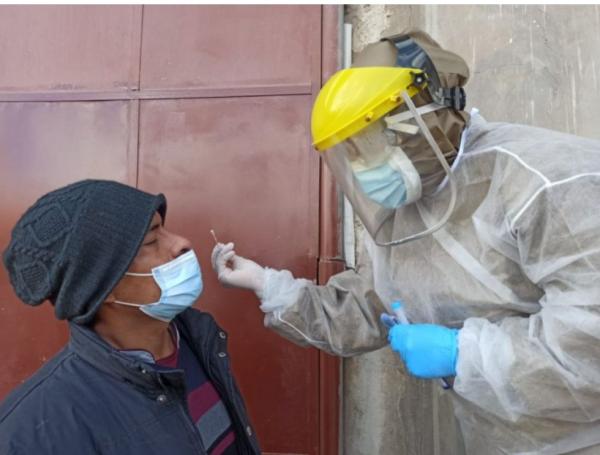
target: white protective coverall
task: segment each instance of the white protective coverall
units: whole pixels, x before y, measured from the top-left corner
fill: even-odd
[[[314,346],[339,356],[350,356],[386,346],[387,331],[378,319],[393,300],[402,299],[410,322],[439,324],[460,329],[457,371],[452,396],[468,454],[556,454],[571,453],[600,454],[600,142],[548,130],[519,125],[487,122],[475,111],[464,133],[459,156],[453,168],[459,189],[457,205],[447,225],[433,235],[396,247],[376,247],[370,238],[366,240],[366,258],[358,268],[333,276],[325,286],[317,286],[306,280],[294,279],[288,271],[267,270],[261,308],[266,312],[265,325],[298,344]],[[436,196],[397,210],[396,224],[403,234],[421,231],[441,217],[448,205],[449,189],[445,188]]]

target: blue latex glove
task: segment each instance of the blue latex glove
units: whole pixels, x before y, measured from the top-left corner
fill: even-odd
[[[456,362],[458,354],[458,330],[438,325],[426,324],[396,324],[390,328],[388,339],[392,349],[398,353],[403,360],[408,371],[414,376],[427,379],[442,378],[456,375]]]

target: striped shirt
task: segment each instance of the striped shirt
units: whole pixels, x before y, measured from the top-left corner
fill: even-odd
[[[180,337],[174,325],[172,325],[174,338],[175,349],[172,354],[155,362],[159,367],[180,369],[184,370],[188,408],[192,420],[201,437],[204,447],[209,455],[237,455],[235,435],[229,413],[215,388],[207,376],[202,366],[185,340]],[[140,356],[142,353],[144,360],[154,362],[152,355],[146,351],[121,351],[127,354]]]

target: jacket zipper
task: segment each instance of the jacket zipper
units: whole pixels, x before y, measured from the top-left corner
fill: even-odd
[[[242,437],[236,437],[237,444],[239,444],[243,441],[247,453],[252,454],[255,452],[243,423],[240,419],[237,407],[232,403],[233,391],[230,380],[230,385],[229,390],[224,386],[220,379],[214,374],[215,370],[222,376],[221,371],[224,367],[219,364],[219,360],[215,358],[215,354],[213,349],[203,349],[202,353],[210,353],[204,355],[203,364],[207,374],[224,402],[229,410],[231,410],[230,415],[236,429],[236,434]],[[213,368],[208,368],[206,367],[212,363],[216,366]],[[211,342],[206,344],[214,345],[214,341]],[[228,376],[232,379],[231,375]]]
[[[185,419],[189,427],[191,427],[191,430],[194,434],[194,438],[197,442],[200,448],[202,455],[207,455],[208,453],[206,449],[204,448],[202,440],[200,436],[199,431],[194,424],[191,418],[188,410],[186,405],[181,405],[180,403],[176,403],[180,412],[184,414],[183,418]]]
[[[200,449],[200,454],[203,455],[209,454],[204,446],[198,430],[195,426],[191,418],[187,404],[187,397],[183,401],[178,397],[174,397],[179,412],[183,414],[183,418],[191,429],[193,435],[192,437],[196,442]],[[158,380],[161,386],[163,392],[167,397],[170,396],[168,389],[163,382],[160,373],[158,376]],[[177,395],[174,392],[173,395]]]
[[[254,450],[249,439],[249,435],[247,435],[245,427],[239,418],[236,406],[234,406],[230,397],[233,395],[233,388],[231,387],[228,393],[224,393],[223,385],[212,373],[208,373],[211,381],[219,393],[222,400],[226,402],[227,408],[233,410],[230,414],[237,430],[237,434],[242,436],[243,441],[249,454],[254,453]],[[236,438],[237,442],[241,438]]]
[[[236,443],[241,450],[240,446],[242,443],[248,454],[252,454],[256,453],[244,426],[238,414],[238,409],[232,402],[233,391],[232,382],[232,374],[229,375],[230,381],[230,391],[226,390],[221,382],[214,373],[214,370],[218,371],[221,377],[220,366],[215,358],[214,347],[214,340],[205,340],[199,341],[206,341],[204,344],[200,343],[201,347],[200,352],[196,352],[196,349],[191,349],[204,369],[209,379],[217,391],[228,410],[233,423],[236,435]],[[184,330],[187,334],[188,340],[192,342],[192,347],[195,343],[193,338],[183,323]],[[210,367],[211,364],[214,365],[214,369]],[[211,349],[205,349],[210,345]]]

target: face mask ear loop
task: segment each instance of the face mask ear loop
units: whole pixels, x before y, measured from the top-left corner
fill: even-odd
[[[126,302],[118,300],[116,300],[113,302],[121,305],[140,308],[144,306],[149,304],[138,304]],[[140,273],[127,272],[124,274],[128,276],[139,277],[152,277],[154,273]]]
[[[384,223],[381,224],[374,236],[375,243],[379,246],[395,246],[403,244],[407,242],[419,239],[431,234],[444,226],[450,217],[456,204],[457,194],[456,182],[451,172],[451,170],[439,147],[435,141],[417,109],[411,99],[406,92],[402,92],[402,96],[407,106],[412,113],[422,133],[436,155],[438,160],[442,166],[448,178],[451,192],[451,199],[444,215],[439,222],[424,231],[401,239],[389,242],[378,242],[377,236]]]
[[[118,300],[114,300],[113,302],[118,304],[126,306],[135,307],[139,308],[147,304],[137,304],[125,302]]]

